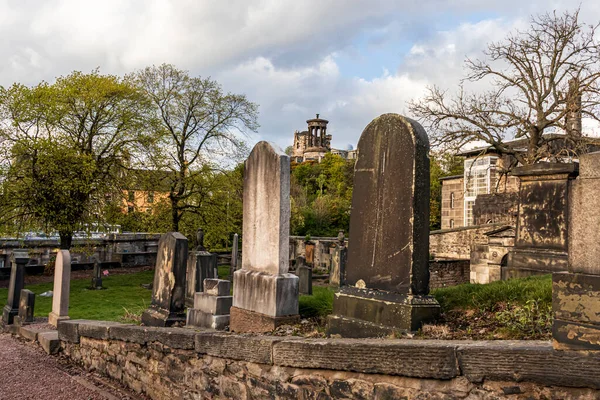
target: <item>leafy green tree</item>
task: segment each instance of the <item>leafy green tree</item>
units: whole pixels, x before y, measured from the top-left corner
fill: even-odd
[[[0,206],[4,220],[19,220],[18,227],[39,228],[58,231],[61,241],[61,248],[70,248],[73,232],[83,228],[85,223],[92,221],[104,205],[104,195],[118,193],[123,162],[134,150],[137,144],[146,140],[139,132],[145,132],[145,114],[148,108],[145,96],[129,80],[110,75],[102,75],[96,70],[88,74],[74,72],[67,76],[58,78],[54,84],[43,83],[33,87],[15,84],[7,89],[0,88],[0,139],[4,158],[2,162],[2,195]],[[11,230],[15,225],[9,223],[5,227]]]
[[[169,197],[171,204],[171,230],[180,231],[180,223],[186,213],[201,213],[200,208],[206,206],[205,201],[210,190],[210,183],[215,174],[207,174],[207,169],[216,170],[219,165],[232,159],[240,159],[248,153],[243,140],[244,132],[257,130],[258,105],[247,100],[246,95],[225,93],[217,82],[208,78],[193,77],[186,71],[182,71],[172,65],[165,64],[146,68],[133,74],[132,78],[147,97],[153,105],[153,112],[148,121],[158,135],[158,140],[152,144],[145,161],[148,165],[160,170],[169,171],[170,186]]]

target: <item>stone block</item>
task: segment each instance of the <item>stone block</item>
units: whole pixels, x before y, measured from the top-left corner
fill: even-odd
[[[267,336],[247,336],[213,332],[197,333],[195,338],[196,342],[195,349],[198,353],[216,357],[233,359],[262,364],[273,365],[272,354],[274,344],[282,340],[282,338]]]
[[[110,338],[109,332],[112,327],[125,325],[117,322],[107,321],[81,321],[78,325],[78,330],[79,336],[105,340]]]
[[[532,276],[538,274],[546,274],[554,272],[568,271],[568,256],[566,251],[557,251],[542,249],[519,249],[515,248],[508,253],[507,260],[507,267],[503,270],[512,272],[509,273],[505,272],[506,276],[502,280],[518,277]],[[519,275],[519,270],[525,271]]]
[[[194,309],[197,309],[201,311],[215,315],[228,315],[233,301],[233,297],[228,295],[226,296],[218,296],[210,295],[207,293],[201,292],[199,293],[195,293],[194,302]]]
[[[148,342],[155,341],[174,349],[182,349],[187,350],[194,349],[195,345],[195,339],[196,331],[186,328],[158,328],[160,329],[153,330],[148,337]]]
[[[301,294],[312,295],[312,268],[305,266],[299,266],[296,270],[299,280],[299,293]]]
[[[21,325],[33,322],[34,318],[35,294],[29,290],[25,289],[22,289],[20,294],[19,309],[19,321],[20,325]]]
[[[299,315],[271,316],[232,306],[230,310],[230,331],[240,333],[261,333],[270,332],[283,325],[293,325],[299,323],[300,319]]]
[[[19,335],[24,338],[31,341],[36,342],[38,339],[38,334],[40,333],[53,331],[49,329],[42,329],[36,328],[29,326],[21,326],[19,329]]]
[[[389,340],[383,341],[375,339],[354,340],[350,339],[302,339],[298,340],[283,340],[274,344],[273,349],[273,361],[275,365],[285,366],[295,368],[324,369],[342,371],[351,371],[370,374],[382,374],[433,379],[452,379],[460,374],[455,354],[455,344],[451,342],[447,343],[443,341]]]
[[[234,273],[235,284],[233,306],[239,308],[251,311],[273,317],[278,317],[292,315],[298,315],[299,306],[298,299],[298,277],[292,274],[273,275],[256,271],[242,269]]]
[[[159,328],[141,326],[135,325],[123,325],[119,326],[115,326],[109,329],[109,335],[110,339],[118,340],[123,341],[141,344],[146,344],[152,336],[154,331]]]
[[[600,275],[600,244],[598,240],[598,231],[600,224],[600,207],[598,207],[598,199],[600,199],[600,178],[590,179],[582,179],[581,177],[572,183],[571,188],[571,195],[569,201],[569,272],[596,275]]]
[[[59,339],[62,341],[73,343],[79,343],[80,339],[79,330],[79,324],[82,322],[87,322],[87,320],[67,320],[59,320],[58,322],[57,330]]]
[[[50,331],[38,333],[38,341],[41,346],[47,354],[55,354],[59,352],[61,344],[60,345],[59,335],[57,331]]]
[[[579,179],[600,179],[600,152],[593,152],[579,155]]]
[[[215,296],[227,296],[231,295],[231,282],[227,280],[215,279],[204,279],[204,292],[210,295]]]
[[[188,310],[187,315],[186,326],[191,327],[196,327],[212,329],[219,330],[225,330],[229,326],[230,322],[230,314],[222,315],[214,315],[208,312],[204,312],[198,309],[193,309],[193,308]]]

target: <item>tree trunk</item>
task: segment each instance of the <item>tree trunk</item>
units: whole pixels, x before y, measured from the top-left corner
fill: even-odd
[[[60,249],[63,250],[68,250],[71,248],[72,242],[72,232],[59,232],[60,240]]]
[[[178,232],[179,230],[179,226],[180,218],[181,218],[178,211],[178,200],[174,198],[171,198],[172,214],[172,231],[174,232]]]
[[[538,158],[538,152],[540,145],[539,146],[540,138],[540,130],[536,127],[530,128],[530,133],[528,147],[527,156],[527,160],[530,165],[536,162]]]

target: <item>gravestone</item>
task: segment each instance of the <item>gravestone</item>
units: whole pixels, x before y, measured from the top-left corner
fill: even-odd
[[[97,260],[95,260],[94,265],[93,271],[93,275],[91,287],[93,289],[99,290],[103,289],[102,282],[102,271],[100,262]]]
[[[19,312],[20,293],[24,286],[25,267],[29,261],[27,250],[14,250],[11,255],[11,272],[8,291],[8,299],[6,304],[3,309],[3,322],[8,325],[13,324],[15,316],[17,316]]]
[[[20,298],[18,316],[15,317],[15,323],[19,325],[25,325],[33,322],[34,320],[35,292],[34,294],[32,291],[26,289],[22,289],[20,294]]]
[[[396,114],[384,114],[371,122],[362,133],[358,146],[358,156],[355,169],[347,263],[345,277],[346,283],[334,297],[333,315],[329,317],[329,333],[350,337],[386,336],[396,332],[417,330],[423,322],[434,318],[439,312],[439,304],[429,294],[429,176],[428,139],[424,130],[417,122]]]
[[[299,293],[302,294],[312,295],[312,268],[303,264],[302,266],[297,267],[296,272],[299,278]]]
[[[195,292],[193,308],[188,308],[186,325],[191,327],[210,328],[210,329],[223,330],[229,325],[230,319],[230,309],[232,305],[233,296],[230,296],[231,284],[228,280],[212,279],[205,279],[203,284],[204,288],[204,292]]]
[[[187,261],[186,284],[186,293],[185,298],[186,306],[191,307],[194,302],[194,296],[196,292],[203,292],[203,283],[205,279],[214,279],[218,278],[217,273],[217,254],[208,252],[204,250],[205,251],[194,251],[189,253]]]
[[[239,237],[237,233],[235,233],[233,237],[233,240],[231,258],[230,269],[229,280],[232,281],[234,272],[236,271],[238,266],[239,248]]]
[[[289,232],[290,210],[290,158],[276,146],[264,141],[255,146],[245,164],[243,203],[243,223],[242,268],[234,273],[234,292],[230,318],[230,330],[237,332],[264,332],[271,331],[281,325],[299,321],[298,284],[298,277],[289,273]]]
[[[330,272],[329,285],[336,287],[343,286],[345,281],[345,271],[347,259],[347,248],[345,245],[345,239],[343,231],[340,231],[338,235],[338,242],[333,250],[332,259],[332,263]]]
[[[600,223],[600,208],[597,203],[600,196],[600,152],[580,155],[579,176],[571,184],[568,202],[568,271],[553,273],[553,332],[554,348],[561,350],[600,350],[600,263],[600,242],[598,238]]]
[[[188,252],[188,239],[179,232],[170,232],[161,236],[157,257],[153,287],[152,304],[142,315],[142,323],[147,326],[158,326],[165,327],[185,323],[185,311],[186,263]]]
[[[55,264],[52,309],[51,313],[49,314],[48,323],[56,327],[57,327],[59,321],[69,319],[68,313],[69,305],[70,286],[71,264],[71,258],[69,250],[59,250],[56,256]]]

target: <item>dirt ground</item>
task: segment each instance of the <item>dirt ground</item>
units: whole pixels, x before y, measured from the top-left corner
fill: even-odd
[[[146,400],[147,398],[129,391],[116,382],[92,373],[88,373],[58,357],[48,355],[34,343],[22,341],[8,334],[0,333],[0,400],[17,399],[39,399],[74,400],[83,399],[98,400],[102,399],[115,400],[119,399]]]

